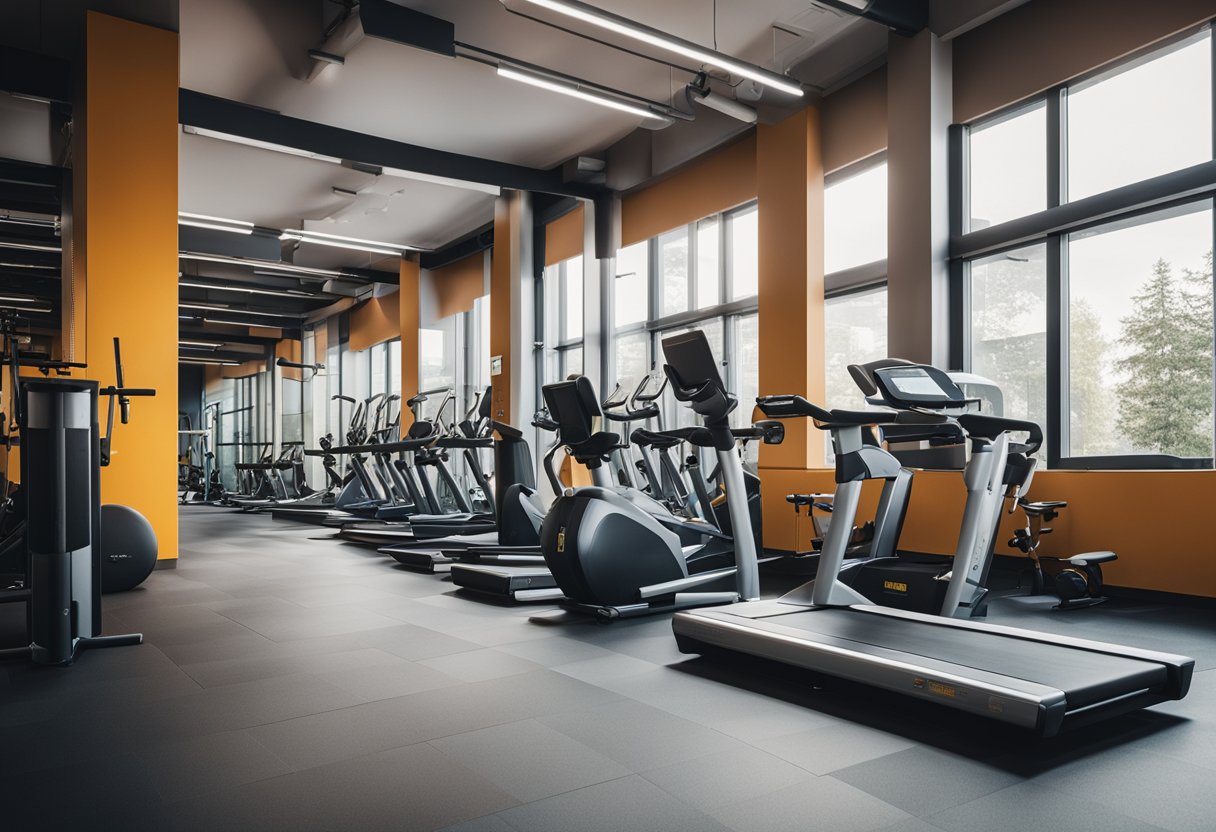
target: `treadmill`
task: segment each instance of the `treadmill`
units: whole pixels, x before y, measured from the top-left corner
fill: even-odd
[[[681,652],[711,655],[739,653],[768,659],[955,708],[1051,737],[1063,730],[1186,696],[1194,669],[1193,658],[1011,627],[878,606],[838,579],[863,484],[874,472],[890,468],[892,454],[867,440],[874,426],[899,424],[900,413],[891,410],[853,411],[823,409],[796,395],[758,399],[770,416],[810,417],[819,429],[830,431],[836,454],[836,491],[833,514],[814,581],[775,600],[677,612],[672,627]],[[910,398],[941,395],[930,367],[903,366],[875,371],[889,395]],[[976,541],[961,537],[950,581],[964,580]]]

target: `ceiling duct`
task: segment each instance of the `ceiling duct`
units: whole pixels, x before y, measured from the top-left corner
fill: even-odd
[[[450,57],[455,57],[455,32],[453,23],[385,0],[360,0],[356,11],[351,12],[332,25],[323,43],[318,48],[308,51],[314,63],[306,80],[312,81],[329,66],[342,66],[347,56],[366,36],[383,39]]]
[[[911,37],[928,26],[929,5],[927,0],[815,0],[817,3],[879,23],[901,35]]]

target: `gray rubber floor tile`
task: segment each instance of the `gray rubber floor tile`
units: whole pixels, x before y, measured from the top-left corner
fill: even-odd
[[[303,653],[281,650],[270,656],[232,659],[183,665],[183,670],[204,687],[214,687],[300,673],[323,674],[329,672],[349,670],[391,662],[396,658],[386,652],[372,648],[326,652],[322,651]]]
[[[713,809],[730,805],[809,780],[811,776],[800,768],[755,748],[746,747],[741,749],[709,755],[641,772],[642,776],[684,802],[703,810]]]
[[[727,828],[713,819],[677,800],[641,777],[631,776],[534,802],[498,814],[519,832],[660,832],[719,832]]]
[[[513,798],[423,743],[256,783],[199,799],[171,805],[176,815],[171,828],[182,830],[354,830],[430,830],[500,811],[517,804]]]
[[[420,660],[420,664],[427,666],[455,678],[468,682],[475,682],[515,675],[541,669],[540,665],[522,658],[492,648],[484,648],[476,650],[454,653],[449,655]]]
[[[1146,823],[1178,832],[1209,832],[1214,828],[1213,813],[1209,799],[1216,781],[1212,770],[1151,752],[1108,753],[1099,757],[1079,760],[1038,776],[1036,782],[1098,804]]]
[[[139,754],[161,800],[169,802],[187,799],[207,793],[290,773],[290,767],[254,739],[247,730],[216,734],[152,748]]]
[[[423,664],[389,656],[391,661],[317,674],[319,678],[358,697],[367,702],[403,696],[423,691],[437,689],[459,684],[461,680]]]
[[[831,776],[860,789],[916,816],[925,816],[987,795],[1019,782],[1020,778],[1005,771],[965,757],[949,754],[925,747],[914,747],[836,771]]]
[[[591,747],[635,771],[642,771],[714,753],[740,750],[746,747],[743,743],[705,727],[652,707],[637,702],[625,702],[597,708],[589,708],[549,717],[542,718],[542,722]]]
[[[839,723],[823,727],[781,736],[771,737],[755,742],[758,747],[815,774],[821,775],[914,747],[914,743],[902,737],[851,723]]]
[[[576,661],[554,667],[557,672],[621,693],[621,685],[632,676],[660,671],[660,666],[651,662],[618,653],[613,652],[606,655]]]
[[[526,720],[434,740],[430,744],[465,767],[473,771],[523,802],[529,802],[628,775],[630,770],[566,735],[534,720]]]
[[[372,630],[357,635],[363,643],[409,660],[416,661],[470,651],[483,649],[480,644],[427,628],[409,624],[401,624],[394,627]]]
[[[736,832],[804,832],[809,829],[831,830],[835,832],[873,832],[907,818],[907,813],[857,789],[835,780],[808,775],[802,782],[715,810],[709,813]]]
[[[968,832],[980,828],[993,832],[1024,832],[1028,829],[1049,829],[1067,832],[1161,832],[1161,827],[1141,822],[1094,801],[1028,781],[930,816],[929,821],[947,832]]]
[[[446,827],[438,832],[519,832],[498,815],[488,815],[480,818]]]
[[[523,658],[545,667],[553,668],[557,666],[613,655],[612,651],[595,645],[579,641],[561,638],[546,638],[505,644],[497,648],[503,652]]]

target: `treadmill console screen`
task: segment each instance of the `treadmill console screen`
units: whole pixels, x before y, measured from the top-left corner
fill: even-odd
[[[893,389],[906,395],[923,395],[936,396],[944,394],[939,385],[924,371],[919,368],[909,370],[898,370],[890,374],[889,380]]]
[[[961,390],[944,372],[934,367],[922,365],[880,368],[874,371],[875,379],[886,400],[897,406],[908,406],[947,407],[961,403],[965,399]]]

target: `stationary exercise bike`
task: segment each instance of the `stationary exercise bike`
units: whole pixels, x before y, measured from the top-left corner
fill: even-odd
[[[1043,524],[1053,521],[1067,505],[1067,501],[1051,501],[1035,502],[1019,499],[1017,505],[1024,512],[1026,527],[1015,529],[1009,544],[1029,556],[1032,562],[1032,595],[1041,595],[1051,593],[1057,595],[1061,601],[1053,609],[1065,610],[1094,606],[1108,600],[1101,594],[1103,587],[1102,564],[1116,560],[1117,554],[1110,551],[1095,551],[1067,557],[1044,556],[1037,553],[1043,535],[1052,533],[1052,528]]]

